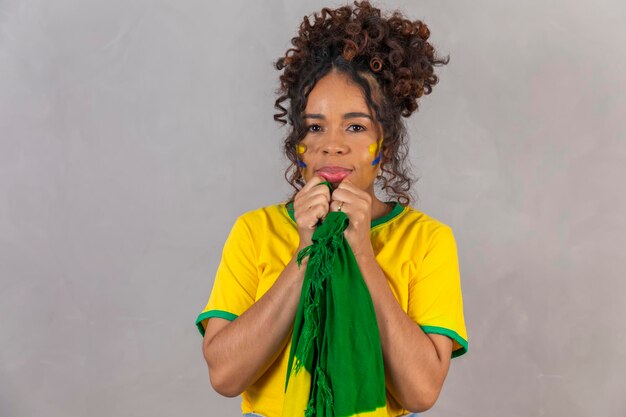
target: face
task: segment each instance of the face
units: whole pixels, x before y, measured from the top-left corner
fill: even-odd
[[[381,164],[377,161],[380,151],[382,133],[369,109],[361,88],[346,75],[333,71],[318,81],[309,95],[303,118],[308,133],[298,146],[297,152],[301,162],[303,178],[308,182],[315,174],[321,176],[336,186],[346,178],[357,187],[374,195],[374,182]]]

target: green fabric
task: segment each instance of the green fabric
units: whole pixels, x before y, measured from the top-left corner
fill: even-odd
[[[291,372],[301,372],[303,366],[311,376],[311,390],[305,416],[347,416],[376,409],[386,404],[384,366],[379,332],[372,300],[352,251],[343,234],[349,223],[348,217],[342,212],[330,212],[314,232],[311,245],[300,252],[297,259],[299,265],[305,257],[309,258],[294,326],[286,383],[287,388]]]

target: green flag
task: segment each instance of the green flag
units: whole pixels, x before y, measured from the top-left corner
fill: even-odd
[[[298,253],[297,261],[299,265],[305,257],[309,257],[294,326],[286,379],[284,417],[304,416],[308,417],[387,416],[384,368],[380,336],[372,300],[352,251],[343,234],[349,223],[347,215],[342,212],[330,212],[314,232],[311,245]]]

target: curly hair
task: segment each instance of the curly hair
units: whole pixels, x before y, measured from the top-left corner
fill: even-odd
[[[450,60],[436,57],[434,47],[427,41],[430,35],[429,27],[420,20],[410,21],[396,10],[388,17],[381,16],[381,10],[374,7],[367,1],[354,1],[354,7],[347,5],[336,9],[324,8],[310,17],[305,16],[299,28],[298,36],[291,38],[292,47],[274,63],[276,69],[282,72],[275,107],[279,112],[274,115],[275,120],[284,125],[288,123],[292,127],[284,140],[283,151],[292,164],[285,170],[285,178],[295,189],[292,199],[305,183],[297,163],[296,145],[307,135],[302,116],[308,96],[316,83],[333,69],[348,75],[362,89],[367,103],[384,133],[381,168],[376,182],[388,195],[406,206],[411,200],[410,189],[414,180],[407,165],[408,148],[405,125],[400,117],[408,117],[418,109],[418,98],[431,92],[438,79],[434,72],[434,66],[447,64]],[[282,105],[287,99],[289,104],[289,110]]]

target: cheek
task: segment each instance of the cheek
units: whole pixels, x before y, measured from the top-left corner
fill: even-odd
[[[306,145],[302,143],[296,144],[297,166],[303,169],[307,168],[307,164],[303,161],[305,152],[306,153],[307,149]]]
[[[301,141],[296,147],[296,153],[300,161],[304,161],[305,164],[309,164],[310,162],[314,160],[319,153],[316,145],[309,142]]]
[[[368,150],[370,155],[370,156],[374,157],[376,154],[378,149],[378,145],[375,143],[374,143],[370,145]]]
[[[370,144],[369,149],[369,154],[371,158],[372,164],[373,166],[378,165],[381,159],[382,155],[382,138],[375,143]]]

